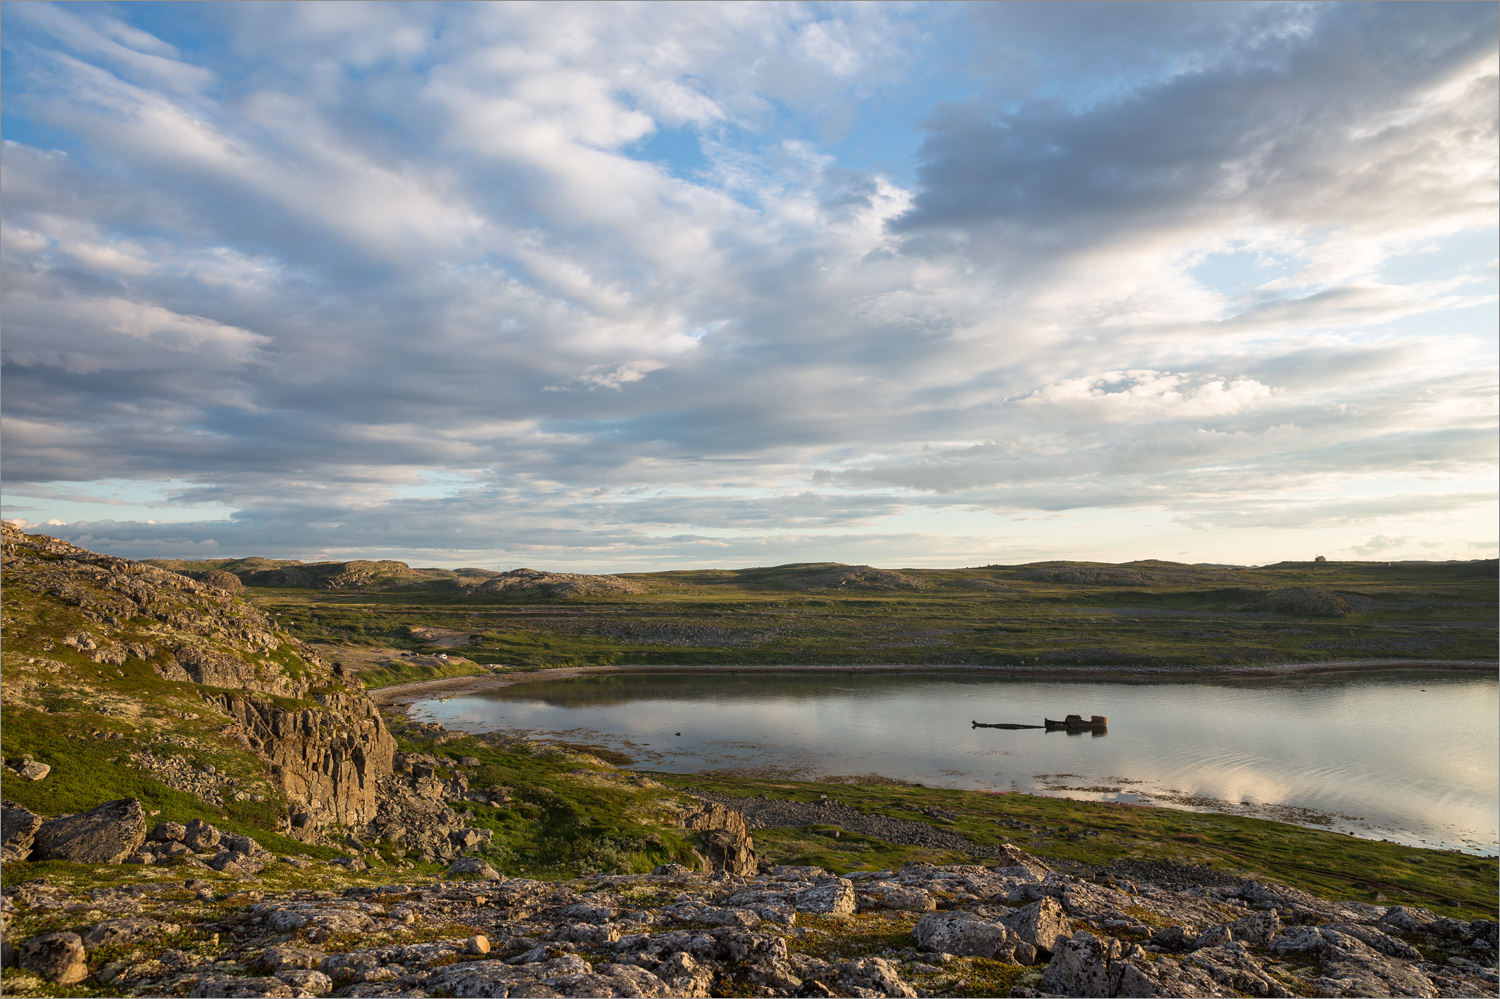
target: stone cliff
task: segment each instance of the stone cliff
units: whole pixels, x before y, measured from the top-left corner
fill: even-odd
[[[292,821],[294,830],[331,824],[353,827],[375,820],[380,810],[379,779],[393,775],[396,746],[373,703],[364,696],[321,692],[313,695],[320,707],[295,711],[246,696],[219,693],[215,699],[223,711],[234,719],[234,728],[226,732],[270,764],[272,774],[288,799],[305,807]]]
[[[178,719],[221,716],[217,744],[246,750],[262,762],[266,783],[287,801],[281,830],[311,842],[325,826],[363,828],[380,814],[383,795],[420,793],[395,781],[396,742],[359,684],[328,665],[218,579],[201,580],[132,560],[98,554],[43,535],[28,535],[8,523],[3,525],[4,625],[7,711],[58,715],[58,726],[92,727],[91,716],[131,722],[115,735],[150,747],[165,741],[192,751],[216,748],[212,739],[180,733]],[[148,754],[137,754],[141,765],[170,781],[173,769]],[[188,712],[177,707],[195,691],[201,706]],[[155,686],[140,679],[142,665],[167,686]],[[53,771],[52,782],[70,776]]]

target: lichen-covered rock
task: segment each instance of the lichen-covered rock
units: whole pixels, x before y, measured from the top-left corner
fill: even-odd
[[[41,828],[44,820],[23,807],[12,802],[4,802],[0,807],[0,860],[24,860],[30,854],[36,831]]]
[[[1058,945],[1039,982],[1041,991],[1053,994],[1080,997],[1107,997],[1116,995],[1124,969],[1117,963],[1123,952],[1120,941],[1107,938],[1102,939],[1087,931],[1080,931]]]
[[[488,880],[495,880],[501,878],[501,874],[482,859],[475,857],[460,857],[451,864],[447,871],[447,876],[451,878],[458,877],[475,877]]]
[[[37,830],[32,846],[32,860],[65,860],[84,863],[120,863],[135,852],[144,843],[147,831],[145,810],[139,800],[131,798],[107,802],[79,815],[58,818],[45,823]]]
[[[914,931],[919,949],[926,951],[952,954],[958,956],[993,958],[1010,955],[1014,948],[1014,937],[1002,923],[978,917],[967,911],[930,913],[920,918]]]
[[[792,903],[798,911],[819,914],[842,915],[856,912],[857,900],[852,883],[846,879],[834,878],[799,892],[793,896]]]
[[[194,819],[184,827],[183,840],[184,844],[197,853],[207,852],[216,848],[220,844],[221,835],[218,829],[200,819]]]
[[[914,989],[900,977],[898,966],[883,957],[873,956],[848,961],[840,969],[839,982],[847,992],[857,988],[867,989],[884,996],[914,999],[917,995]]]
[[[88,977],[85,948],[78,934],[67,932],[52,932],[35,937],[22,944],[18,950],[18,962],[22,968],[28,970],[49,981],[64,985],[76,984]]]
[[[709,988],[713,980],[713,970],[685,951],[676,951],[655,967],[655,974],[667,984],[670,995],[703,999],[709,995]]]
[[[98,948],[124,946],[157,937],[177,933],[180,928],[178,924],[143,918],[126,918],[101,921],[88,929],[81,937],[82,942],[87,950],[91,951]]]
[[[1001,921],[1016,938],[1030,945],[1038,951],[1050,954],[1073,933],[1072,925],[1060,903],[1049,897],[1045,897],[1003,916]]]

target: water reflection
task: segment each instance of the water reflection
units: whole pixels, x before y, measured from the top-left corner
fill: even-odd
[[[475,732],[499,728],[571,733],[618,744],[647,767],[678,771],[729,768],[811,777],[877,773],[941,786],[1043,792],[1099,800],[1140,801],[1271,817],[1403,842],[1496,853],[1500,804],[1500,688],[1494,675],[1369,673],[1278,679],[1149,681],[1048,680],[951,673],[770,672],[742,670],[705,673],[621,672],[518,684],[488,694],[419,703],[413,715]],[[1039,725],[1068,714],[1108,716],[1108,730],[979,727],[972,724]]]

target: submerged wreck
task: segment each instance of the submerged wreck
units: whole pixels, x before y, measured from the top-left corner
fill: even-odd
[[[1104,716],[1094,715],[1086,720],[1080,715],[1070,714],[1063,720],[1044,719],[1046,730],[1102,730],[1107,728],[1108,719]]]
[[[1103,731],[1107,729],[1108,720],[1106,716],[1093,715],[1086,719],[1076,714],[1070,714],[1063,720],[1044,719],[1044,725],[1009,723],[983,723],[971,719],[971,728],[989,728],[1009,730],[1034,729],[1073,731]]]

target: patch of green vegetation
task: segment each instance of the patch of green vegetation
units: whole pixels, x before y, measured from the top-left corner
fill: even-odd
[[[400,734],[403,727],[398,720],[392,724],[403,752],[430,752],[451,762],[449,770],[465,773],[472,790],[484,789],[505,799],[501,805],[468,801],[452,803],[471,828],[491,831],[492,837],[476,851],[508,875],[552,879],[600,873],[645,873],[665,862],[694,865],[691,835],[672,826],[672,812],[667,800],[677,796],[667,791],[612,780],[614,772],[585,764],[586,758],[553,747],[518,743],[498,745],[476,737],[452,739],[435,746],[414,742]],[[478,767],[460,767],[457,762],[466,756],[479,760]]]
[[[363,667],[359,672],[359,678],[369,690],[401,684],[446,678],[489,674],[490,670],[471,662],[429,659],[405,659],[394,657],[375,665]]]
[[[889,950],[896,951],[911,950],[914,943],[914,929],[919,916],[913,913],[892,913],[872,911],[840,916],[823,916],[812,914],[798,914],[798,928],[806,931],[788,940],[788,951],[805,953],[816,958],[836,963]]]
[[[971,863],[970,855],[952,851],[894,844],[844,831],[836,840],[807,828],[799,829],[758,829],[753,834],[757,855],[771,863],[798,866],[816,866],[840,872],[897,868],[908,862],[923,862],[937,864]]]
[[[833,664],[1089,665],[1106,667],[1234,665],[1372,659],[1463,661],[1496,659],[1494,561],[1441,563],[1287,563],[1256,568],[1223,568],[1148,561],[1119,566],[1075,562],[946,570],[905,569],[869,578],[905,581],[883,587],[849,574],[850,568],[828,564],[630,575],[647,593],[549,601],[485,602],[450,589],[322,590],[255,587],[246,593],[302,639],[359,645],[375,642],[416,651],[428,647],[409,636],[413,625],[457,629],[480,637],[464,653],[479,664],[539,668],[570,665]]]

